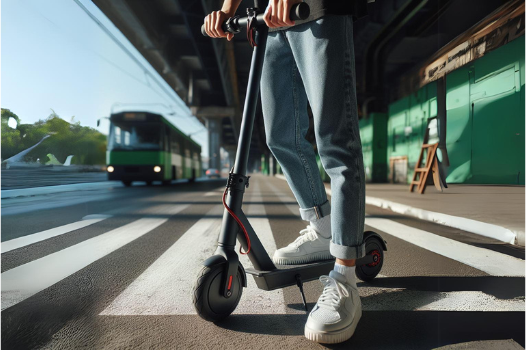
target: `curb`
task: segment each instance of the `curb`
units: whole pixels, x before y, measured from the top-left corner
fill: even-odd
[[[79,191],[85,191],[94,190],[105,189],[125,186],[121,183],[116,181],[102,181],[104,182],[84,183],[39,187],[19,189],[7,190],[1,190],[1,199],[7,199],[19,197],[24,197],[42,195],[54,194],[59,193]]]
[[[393,212],[427,221],[454,228],[491,238],[510,244],[518,244],[517,234],[510,230],[504,227],[479,221],[451,215],[429,211],[373,197],[366,196],[366,204],[375,206],[393,211]]]
[[[520,246],[525,246],[525,231],[513,231],[504,227],[470,219],[441,213],[429,211],[390,201],[379,198],[366,196],[366,204],[390,210],[396,213],[412,217],[450,227],[456,228],[468,232],[498,240],[503,242]],[[275,177],[286,180],[285,176],[276,173]],[[331,195],[331,189],[326,187],[327,194]]]

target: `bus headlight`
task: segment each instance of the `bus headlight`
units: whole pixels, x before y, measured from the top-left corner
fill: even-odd
[[[161,172],[161,167],[160,166],[156,166],[153,168],[154,172],[158,173]]]
[[[115,170],[113,166],[108,166],[107,169],[108,172],[111,173],[115,171],[113,170]]]

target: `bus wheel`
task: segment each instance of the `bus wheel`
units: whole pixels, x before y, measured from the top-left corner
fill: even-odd
[[[146,181],[146,185],[149,186],[151,186],[153,181]]]
[[[163,180],[162,183],[163,186],[167,186],[171,185],[171,180]]]
[[[123,186],[130,187],[132,183],[132,181],[124,180],[121,182],[125,185]]]

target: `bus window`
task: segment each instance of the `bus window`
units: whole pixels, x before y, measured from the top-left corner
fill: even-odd
[[[172,148],[171,149],[173,153],[177,154],[181,154],[180,143],[179,141],[179,137],[178,133],[174,132],[172,132],[171,145]]]
[[[123,122],[119,122],[118,125],[112,123],[110,127],[110,136],[108,142],[108,150],[119,149],[134,149],[157,150],[163,149],[163,139],[162,135],[161,124],[157,123],[145,123]]]

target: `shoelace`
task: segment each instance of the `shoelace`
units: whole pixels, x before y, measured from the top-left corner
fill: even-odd
[[[340,303],[343,297],[349,297],[349,293],[347,289],[340,283],[333,278],[326,275],[322,275],[319,279],[322,284],[324,284],[324,289],[317,303],[320,307],[321,306],[327,307],[333,310],[337,311],[340,305]]]
[[[288,245],[291,246],[298,247],[302,244],[307,241],[312,241],[317,240],[318,236],[316,232],[312,226],[308,225],[307,224],[307,228],[304,229],[299,232],[300,236],[296,238],[297,239]]]

